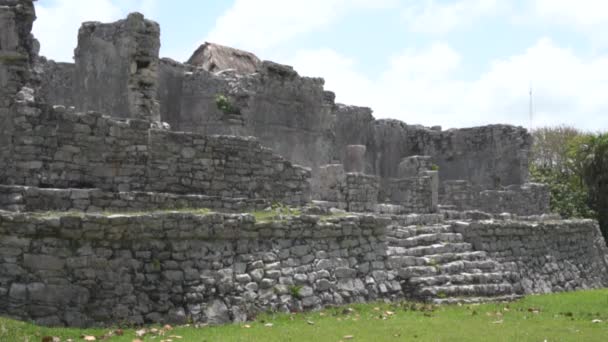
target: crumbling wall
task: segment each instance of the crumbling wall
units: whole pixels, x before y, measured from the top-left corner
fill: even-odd
[[[70,188],[66,189],[0,185],[0,210],[23,212],[73,211],[90,212],[139,212],[143,211],[208,209],[232,212],[246,212],[256,210],[264,210],[272,205],[272,201],[262,198],[256,199],[213,196],[192,194],[188,195],[181,195],[168,193],[150,192],[109,192],[98,189],[80,189]]]
[[[132,13],[124,20],[108,24],[89,22],[82,24],[78,34],[78,46],[75,51],[76,68],[74,86],[76,107],[83,111],[93,110],[108,113],[114,117],[144,119],[156,121],[160,120],[159,104],[157,98],[160,37],[160,29],[158,23],[147,20],[140,13]]]
[[[189,321],[219,324],[233,321],[241,322],[261,312],[280,311],[286,312],[315,309],[325,306],[382,299],[395,299],[402,296],[401,286],[389,269],[383,232],[388,221],[371,217],[345,217],[322,221],[318,217],[304,216],[280,222],[256,222],[252,215],[211,214],[199,216],[188,214],[169,213],[131,216],[72,216],[50,217],[0,214],[0,278],[0,313],[46,325],[90,326],[95,324],[176,322],[183,324]],[[28,221],[28,229],[23,229],[23,221]]]
[[[0,0],[0,166],[0,182],[6,179],[7,175],[13,167],[13,139],[15,139],[12,115],[14,108],[14,102],[17,94],[22,87],[31,83],[30,64],[37,54],[37,43],[30,32],[35,18],[35,11],[32,1]]]
[[[41,57],[36,62],[34,67],[40,76],[40,86],[37,93],[39,101],[52,105],[61,105],[67,107],[76,106],[76,92],[75,88],[76,72],[76,65],[72,63],[57,62]]]
[[[453,224],[455,231],[462,234],[467,242],[472,243],[475,249],[488,252],[490,256],[503,264],[506,269],[518,272],[521,276],[521,284],[526,293],[546,293],[608,286],[608,249],[600,232],[597,222],[590,220],[572,220],[570,221],[524,222],[507,221],[503,222],[486,221],[467,223],[460,222]]]
[[[391,179],[387,182],[387,185],[384,189],[384,195],[388,202],[401,206],[402,212],[409,213],[431,213],[437,211],[437,203],[433,201],[433,186],[434,180],[433,176],[418,176],[418,177]]]
[[[192,54],[187,63],[194,66],[200,67],[210,72],[215,72],[230,69],[242,74],[250,74],[258,71],[262,63],[255,54],[241,50],[213,43],[205,42]]]
[[[263,62],[258,72],[244,75],[229,70],[212,73],[200,68],[196,69],[167,61],[162,62],[160,75],[162,82],[170,82],[171,86],[164,84],[159,88],[162,110],[161,114],[162,120],[168,122],[174,130],[189,131],[207,134],[229,134],[245,136],[255,136],[266,146],[297,163],[313,167],[329,163],[333,154],[333,134],[331,130],[333,119],[331,112],[333,103],[324,91],[322,79],[301,77],[289,67],[270,62]],[[226,96],[235,112],[222,112],[216,104],[216,100],[219,95]]]
[[[253,138],[243,138],[224,136],[204,136],[199,134],[174,132],[153,129],[150,121],[138,120],[118,121],[94,112],[79,114],[68,111],[63,107],[51,108],[31,102],[22,102],[14,113],[16,125],[15,130],[16,137],[14,149],[15,170],[8,175],[6,184],[14,184],[61,188],[97,188],[112,192],[135,191],[151,191],[184,194],[200,194],[225,197],[264,198],[291,204],[301,204],[307,201],[310,195],[310,170],[292,164],[261,145]]]
[[[513,185],[494,190],[480,190],[480,188],[472,185],[469,181],[446,181],[443,187],[441,197],[441,203],[446,208],[460,210],[478,210],[489,213],[511,213],[524,216],[545,214],[550,213],[550,190],[547,185],[535,183],[526,183],[522,185]]]

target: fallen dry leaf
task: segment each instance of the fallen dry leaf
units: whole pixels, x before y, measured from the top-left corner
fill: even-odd
[[[167,331],[169,331],[173,329],[173,327],[171,325],[167,324],[165,325],[164,325],[163,329]]]
[[[503,322],[503,320],[500,320],[492,322],[494,324],[502,324]]]
[[[250,326],[252,325],[245,324],[247,325],[243,325],[242,328],[247,328],[247,329],[252,327]]]
[[[133,342],[144,342],[140,339],[138,338],[133,340],[131,341]]]
[[[147,334],[147,330],[145,329],[138,329],[140,330],[136,330],[135,333],[136,337],[142,337],[146,335]]]
[[[263,326],[268,327],[272,327],[273,325],[273,323],[267,323]]]
[[[84,341],[95,341],[98,339],[94,336],[90,335],[85,335],[83,338]]]
[[[310,320],[309,320],[308,319],[307,324],[312,325],[316,324],[312,321]]]
[[[169,337],[169,338],[180,339],[184,338],[181,336],[176,335],[172,335],[170,336]]]
[[[349,340],[354,338],[354,336],[352,335],[347,335],[343,337],[345,340]]]
[[[59,342],[61,341],[59,337],[53,336],[45,336],[42,338],[42,342]]]
[[[594,319],[593,321],[592,319],[592,323],[602,323],[602,320],[598,319]]]
[[[391,316],[395,314],[395,312],[391,311],[386,311],[385,314],[389,316]]]
[[[121,329],[117,329],[113,332],[118,336],[122,336],[124,335],[124,331]]]

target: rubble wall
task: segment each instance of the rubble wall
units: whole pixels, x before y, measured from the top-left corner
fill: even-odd
[[[14,104],[17,94],[22,87],[33,82],[29,67],[32,60],[36,58],[37,52],[37,43],[31,34],[32,25],[36,17],[32,1],[0,0],[0,166],[0,179],[7,174],[13,166],[13,146],[14,132],[11,114],[14,110]]]
[[[323,217],[306,215],[282,220],[258,221],[250,214],[211,214],[168,213],[101,215],[14,213],[0,212],[0,303],[0,314],[48,325],[91,326],[121,323],[198,322],[217,324],[243,321],[261,312],[287,312],[318,309],[324,306],[385,299],[399,300],[412,294],[402,285],[400,260],[416,263],[418,259],[411,256],[391,258],[387,241],[389,219],[370,216]],[[453,222],[451,228],[479,251],[487,251],[489,259],[498,261],[501,270],[521,274],[517,281],[528,294],[602,287],[608,285],[607,250],[596,223],[591,220],[536,222]]]
[[[0,313],[46,325],[86,326],[119,322],[138,324],[157,322],[185,323],[189,321],[217,324],[245,320],[260,312],[309,310],[328,305],[367,301],[383,298],[394,299],[401,295],[400,283],[388,271],[384,233],[386,221],[369,217],[345,217],[322,221],[317,217],[302,217],[280,222],[256,222],[252,215],[211,214],[202,216],[183,214],[157,214],[134,216],[83,216],[39,217],[20,214],[0,214],[0,296]]]
[[[155,22],[147,20],[140,13],[132,13],[124,20],[108,24],[96,22],[87,22],[82,25],[78,34],[78,45],[75,51],[74,99],[79,110],[84,111],[92,110],[109,113],[116,117],[160,120],[159,105],[157,98],[160,39],[160,26]]]
[[[546,293],[604,287],[608,285],[608,249],[595,220],[568,220],[566,221],[528,222],[507,221],[503,222],[485,221],[453,224],[455,231],[462,234],[466,241],[472,243],[475,249],[488,252],[490,256],[503,264],[505,268],[518,272],[521,276],[521,284],[526,293]]]
[[[136,191],[149,191],[182,194],[201,194],[211,196],[243,198],[263,198],[290,204],[301,204],[310,199],[310,170],[292,164],[261,145],[256,139],[250,137],[208,136],[191,133],[172,132],[155,129],[150,121],[138,120],[119,121],[94,112],[83,114],[73,113],[62,107],[51,108],[30,102],[21,102],[13,116],[16,137],[13,156],[15,169],[0,180],[0,184],[13,184],[55,188],[96,188],[113,192]]]

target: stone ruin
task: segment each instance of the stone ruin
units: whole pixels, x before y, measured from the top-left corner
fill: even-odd
[[[48,325],[86,326],[194,321],[214,324],[247,320],[262,311],[299,311],[352,302],[410,299],[444,303],[515,299],[522,295],[608,286],[608,251],[596,222],[589,220],[564,220],[550,212],[548,187],[528,182],[528,163],[531,137],[524,128],[502,125],[447,130],[373,118],[371,109],[335,103],[335,95],[323,88],[324,79],[302,77],[289,66],[261,60],[251,53],[210,43],[203,44],[185,64],[159,57],[160,28],[137,12],[116,23],[86,22],[80,29],[73,63],[57,63],[38,55],[38,43],[31,34],[35,11],[32,0],[0,0],[0,314]],[[268,212],[268,219],[256,218],[255,211]]]

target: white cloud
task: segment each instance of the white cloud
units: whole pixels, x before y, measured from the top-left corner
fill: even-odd
[[[78,30],[82,22],[89,21],[111,22],[124,18],[129,11],[140,11],[149,17],[153,15],[158,0],[131,0],[125,1],[97,0],[93,1],[73,0],[57,0],[53,2],[43,0],[36,3],[37,19],[34,24],[33,33],[41,43],[41,54],[57,61],[72,61],[73,51],[77,44],[77,38]]]
[[[240,48],[259,53],[285,42],[298,36],[325,28],[347,12],[354,9],[375,9],[391,7],[396,5],[397,1],[393,0],[300,0],[287,1],[281,0],[236,0],[233,6],[217,20],[215,26],[205,39],[207,41]]]
[[[585,31],[594,29],[599,26],[604,26],[608,25],[608,3],[604,0],[579,0],[575,1],[569,0],[536,0],[532,2],[533,8],[537,14],[543,18],[551,21],[556,24],[568,25]]]
[[[460,66],[461,56],[444,43],[437,43],[418,51],[409,50],[390,59],[388,69],[378,77],[372,79],[362,76],[355,61],[327,49],[316,51],[299,52],[291,62],[303,74],[314,76],[325,75],[327,88],[336,92],[338,101],[374,108],[376,118],[388,117],[400,119],[412,124],[439,125],[446,127],[462,127],[498,123],[506,123],[528,126],[529,83],[533,81],[535,109],[535,126],[544,125],[570,124],[585,129],[608,129],[608,74],[608,56],[585,59],[575,55],[572,51],[558,47],[551,40],[544,38],[520,54],[492,62],[488,71],[473,80],[463,81],[454,76]]]
[[[560,27],[577,32],[582,33],[591,43],[596,50],[598,48],[603,49],[608,47],[608,37],[605,33],[608,29],[608,2],[604,0],[535,0],[527,2],[528,7],[516,19],[517,22],[527,24],[533,26],[552,27]]]
[[[423,0],[414,2],[403,9],[403,16],[409,29],[415,32],[435,34],[442,34],[447,33],[455,29],[470,25],[476,20],[482,17],[497,14],[503,12],[507,7],[507,2],[496,0],[460,0],[455,2],[441,3],[435,0]]]

